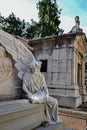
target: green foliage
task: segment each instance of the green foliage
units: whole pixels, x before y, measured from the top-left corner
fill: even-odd
[[[31,25],[27,27],[29,28],[26,29],[27,35],[26,33],[26,38],[32,38],[30,39],[37,37],[39,37],[40,30],[39,29],[39,25],[35,20],[34,22],[32,18],[31,23]]]
[[[59,9],[57,5],[56,0],[40,0],[37,5],[38,13],[39,20],[40,21],[36,22],[32,20],[31,25],[27,30],[27,38],[31,38],[42,37],[54,35],[58,35],[63,33],[63,30],[59,28],[59,24],[61,23],[59,19],[60,18],[61,10],[62,9]]]
[[[25,30],[25,20],[23,20],[21,21],[19,17],[15,18],[17,17],[13,14],[15,13],[10,14],[7,18],[2,17],[3,19],[2,21],[0,16],[0,22],[2,26],[2,29],[9,33],[10,33],[17,36],[18,34],[18,36],[22,36],[25,35],[24,28]]]
[[[58,9],[58,7],[56,1],[57,0],[40,0],[38,4],[37,3],[37,8],[39,11],[38,15],[39,13],[39,23],[41,31],[41,37],[53,35],[56,35],[63,31],[64,30],[60,30],[59,28],[60,20],[59,20],[61,12],[61,9]]]

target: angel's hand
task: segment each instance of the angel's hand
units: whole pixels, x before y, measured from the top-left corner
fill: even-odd
[[[33,99],[31,100],[40,100],[34,95],[33,94],[31,98]]]

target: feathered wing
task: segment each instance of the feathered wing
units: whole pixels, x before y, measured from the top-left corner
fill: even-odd
[[[29,65],[29,63],[32,63],[30,62],[35,61],[35,59],[33,55],[29,49],[28,51],[28,48],[20,41],[11,35],[12,34],[7,33],[2,30],[0,30],[0,44],[5,47],[5,48],[9,54],[11,54],[13,58],[16,62],[16,64],[15,65],[19,72],[18,73],[19,78],[21,78],[22,79],[24,74],[26,70]]]

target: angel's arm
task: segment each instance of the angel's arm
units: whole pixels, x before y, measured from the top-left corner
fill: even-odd
[[[42,76],[43,81],[42,79],[43,84],[42,82],[43,86],[43,89],[46,94],[47,98],[49,95],[48,88],[47,87],[45,79],[43,75]]]
[[[32,93],[28,90],[25,84],[23,84],[23,89],[25,93],[26,91],[26,95],[27,93],[29,100],[32,96]]]
[[[44,86],[44,90],[46,93],[48,97],[49,95],[49,93],[47,87],[48,86]]]

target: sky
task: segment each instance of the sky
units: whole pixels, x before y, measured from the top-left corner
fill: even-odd
[[[68,33],[75,24],[75,16],[79,16],[80,20],[80,28],[82,28],[84,33],[85,33],[87,37],[87,0],[56,0],[57,1],[57,5],[58,5],[60,10],[60,8],[62,9],[60,17],[61,23],[59,27],[63,29],[64,31],[64,33]],[[17,18],[18,16],[21,20],[25,19],[26,22],[30,22],[31,19],[35,19],[33,20],[38,21],[38,11],[36,7],[36,3],[37,4],[39,0],[0,0],[0,11],[1,15],[7,17],[13,12],[16,16]]]

